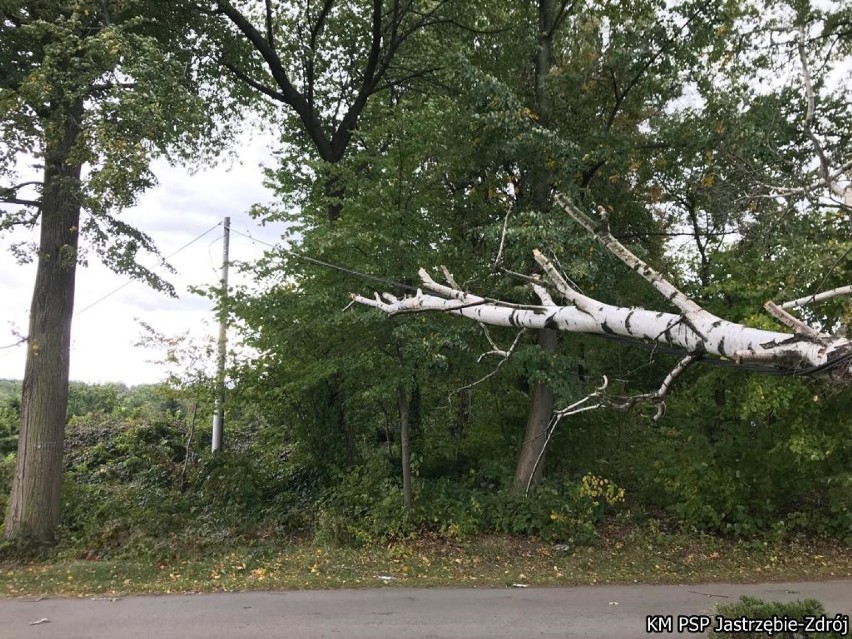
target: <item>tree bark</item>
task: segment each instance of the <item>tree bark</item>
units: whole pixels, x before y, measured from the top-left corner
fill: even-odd
[[[41,205],[41,225],[37,272],[30,314],[27,357],[21,398],[21,423],[16,465],[5,523],[4,536],[10,539],[52,540],[61,517],[64,435],[68,396],[70,342],[73,311],[80,206],[79,191],[81,164],[72,157],[79,133],[84,104],[78,101],[70,105],[57,106],[53,109],[55,116],[46,128],[44,179],[44,187]]]
[[[537,484],[542,475],[543,464],[536,464],[544,444],[546,430],[553,414],[554,398],[552,390],[544,383],[536,382],[533,387],[524,438],[517,461],[513,487],[520,491],[526,490],[527,486]],[[538,27],[539,31],[538,48],[535,60],[535,107],[540,125],[547,127],[551,120],[551,103],[546,87],[546,79],[553,65],[552,54],[553,33],[557,18],[557,8],[554,0],[538,0]],[[542,165],[531,171],[531,182],[529,191],[532,195],[532,206],[542,211],[551,208],[550,195],[552,180],[552,172]],[[538,331],[537,342],[547,355],[555,354],[558,338],[557,332],[548,328]]]
[[[543,464],[537,462],[545,444],[547,429],[553,414],[554,400],[553,393],[549,385],[543,382],[536,382],[533,387],[531,403],[525,430],[524,438],[518,457],[513,486],[516,491],[523,492],[528,486],[537,484],[543,474]],[[555,354],[557,343],[557,331],[547,328],[538,331],[538,344],[547,355]]]
[[[351,468],[355,465],[357,455],[355,437],[353,431],[346,414],[344,386],[342,376],[338,374],[333,377],[331,384],[331,392],[329,396],[329,403],[333,409],[335,422],[338,432],[343,439],[345,455],[345,460],[347,468]]]
[[[537,329],[549,328],[571,332],[604,335],[624,338],[628,341],[665,344],[685,351],[696,359],[708,354],[769,372],[828,378],[841,383],[852,383],[852,341],[844,337],[821,334],[785,333],[754,328],[728,321],[706,311],[676,288],[652,268],[630,252],[605,230],[596,227],[591,219],[563,199],[556,198],[569,214],[598,237],[607,248],[682,312],[678,314],[657,312],[635,307],[618,307],[588,297],[572,289],[551,263],[538,250],[533,253],[552,284],[570,303],[565,306],[555,305],[547,292],[540,290],[543,305],[521,305],[489,299],[436,283],[424,269],[420,270],[422,289],[413,297],[399,299],[387,294],[371,299],[352,294],[353,301],[377,308],[389,314],[435,311],[459,315],[483,324]]]
[[[410,454],[410,418],[409,401],[404,387],[400,385],[398,389],[398,408],[400,424],[401,460],[402,466],[403,488],[404,506],[409,513],[413,508],[413,493],[411,473]]]

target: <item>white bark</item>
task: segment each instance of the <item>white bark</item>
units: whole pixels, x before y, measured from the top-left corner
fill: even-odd
[[[352,294],[353,301],[393,314],[430,311],[452,313],[484,324],[534,329],[551,328],[569,332],[618,336],[640,341],[661,343],[680,348],[695,356],[707,354],[729,359],[739,364],[750,363],[791,373],[818,375],[849,383],[852,379],[852,343],[847,339],[804,330],[788,333],[758,329],[727,321],[705,310],[623,246],[609,233],[605,223],[596,223],[560,195],[556,201],[577,221],[591,232],[613,253],[679,309],[680,314],[614,306],[586,296],[573,289],[543,255],[536,251],[535,257],[553,286],[568,300],[568,305],[556,305],[548,294],[539,294],[542,305],[519,305],[483,297],[435,282],[424,269],[419,271],[423,287],[414,296],[400,299],[387,294],[370,299]]]
[[[786,309],[792,309],[804,306],[813,303],[839,296],[847,296],[852,295],[852,285],[848,285],[820,293],[804,297],[781,304],[779,308]]]
[[[642,341],[659,342],[697,353],[703,352],[735,360],[739,363],[752,361],[795,368],[817,367],[828,363],[832,355],[850,351],[849,340],[833,337],[828,344],[805,340],[791,334],[752,328],[726,321],[708,313],[694,330],[681,315],[615,306],[587,298],[593,303],[582,309],[574,305],[562,306],[534,306],[506,305],[468,293],[447,299],[426,279],[423,288],[439,294],[435,295],[419,292],[413,297],[398,299],[385,295],[386,301],[353,295],[353,301],[378,308],[391,315],[427,311],[447,312],[490,325],[537,329],[552,328],[569,332],[622,336]],[[424,271],[421,275],[431,279]]]

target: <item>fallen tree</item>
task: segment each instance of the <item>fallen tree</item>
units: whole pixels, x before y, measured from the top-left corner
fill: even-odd
[[[448,272],[448,285],[437,283],[423,268],[419,272],[422,286],[413,297],[398,298],[386,293],[371,299],[352,293],[353,302],[374,307],[390,315],[421,312],[445,312],[471,319],[484,325],[508,326],[526,329],[551,328],[568,332],[617,336],[635,341],[658,343],[682,350],[686,355],[666,378],[658,391],[609,404],[628,407],[643,399],[661,402],[676,377],[691,364],[705,356],[724,358],[740,365],[749,364],[749,369],[826,378],[838,383],[852,383],[852,342],[846,338],[822,332],[785,311],[830,297],[852,294],[852,287],[846,286],[782,304],[767,301],[765,309],[790,330],[786,332],[763,330],[724,320],[704,309],[620,243],[609,231],[605,211],[596,221],[562,195],[556,195],[556,203],[578,223],[594,235],[613,254],[643,278],[680,312],[673,313],[615,306],[589,297],[575,290],[543,254],[535,250],[534,257],[546,276],[544,280],[530,279],[541,305],[516,304],[477,295],[460,289]],[[554,302],[545,285],[553,287],[567,302],[564,306]]]

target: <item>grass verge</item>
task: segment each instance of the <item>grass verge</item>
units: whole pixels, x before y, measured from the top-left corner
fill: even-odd
[[[503,536],[491,536],[455,541],[423,536],[396,542],[385,547],[345,548],[266,540],[211,556],[158,560],[138,558],[116,560],[84,559],[29,562],[3,561],[0,565],[0,597],[97,596],[120,596],[128,594],[297,589],[358,588],[384,586],[437,587],[490,587],[523,584],[533,586],[579,585],[611,583],[693,583],[719,581],[742,582],[852,578],[852,556],[847,545],[830,541],[749,542],[666,533],[647,528],[604,528],[598,546],[567,549],[533,540]]]

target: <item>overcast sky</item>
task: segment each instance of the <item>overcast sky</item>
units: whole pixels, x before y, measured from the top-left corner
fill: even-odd
[[[133,346],[143,333],[136,319],[144,321],[162,333],[173,335],[188,331],[199,338],[218,334],[218,325],[209,300],[190,294],[186,287],[214,285],[219,281],[222,256],[222,231],[221,226],[169,260],[178,273],[166,277],[175,287],[180,299],[173,299],[135,281],[86,311],[82,309],[128,282],[127,278],[115,275],[94,260],[86,267],[78,269],[75,307],[78,313],[73,322],[70,372],[72,380],[91,382],[120,382],[134,384],[160,382],[166,375],[165,369],[152,363],[158,356],[157,352]],[[230,260],[251,260],[261,256],[265,247],[240,236],[236,231],[272,243],[277,242],[283,231],[282,225],[261,226],[246,213],[253,203],[272,201],[272,195],[262,187],[261,164],[268,164],[270,155],[265,140],[246,141],[240,148],[238,162],[191,175],[185,170],[157,164],[155,168],[160,184],[141,198],[138,206],[122,214],[122,218],[151,236],[164,256],[173,253],[227,216],[231,216]],[[36,265],[18,265],[8,249],[13,238],[3,236],[0,240],[0,347],[17,342],[16,333],[26,335]],[[0,378],[22,379],[27,345],[0,350]],[[15,236],[16,240],[37,240],[37,230]],[[239,276],[231,270],[231,283],[239,283]]]

